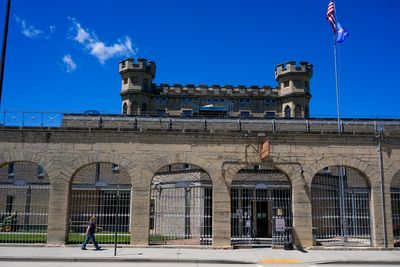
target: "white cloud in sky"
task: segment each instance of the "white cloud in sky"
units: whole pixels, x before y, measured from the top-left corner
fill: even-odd
[[[49,28],[50,33],[54,33],[56,29],[56,26],[52,25],[50,25]]]
[[[68,73],[71,73],[76,70],[77,66],[77,65],[73,60],[70,54],[67,54],[66,56],[65,54],[62,60],[66,69],[67,74]]]
[[[35,38],[45,33],[41,30],[32,25],[28,24],[25,19],[18,17],[20,16],[14,15],[14,18],[17,23],[20,27],[21,29],[21,33],[28,38]]]
[[[127,57],[136,55],[138,50],[132,42],[130,38],[126,36],[122,39],[118,39],[114,44],[108,45],[101,41],[94,32],[87,29],[83,28],[81,24],[74,18],[69,17],[70,23],[71,23],[70,30],[73,36],[70,38],[81,44],[90,54],[98,59],[101,64],[103,64],[112,57],[119,56]]]

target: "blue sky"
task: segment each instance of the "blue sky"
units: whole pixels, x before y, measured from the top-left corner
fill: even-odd
[[[92,109],[114,113],[120,113],[120,79],[117,63],[127,56],[149,58],[157,63],[156,83],[259,85],[275,86],[274,69],[277,64],[293,60],[311,62],[314,66],[314,76],[311,83],[312,100],[310,108],[311,116],[336,116],[332,31],[325,17],[328,0],[287,1],[257,0],[222,0],[218,1],[158,0],[147,1],[125,0],[13,0],[11,14],[1,110],[82,111]],[[344,116],[365,117],[400,117],[399,108],[398,65],[400,61],[399,45],[400,11],[400,0],[374,0],[354,1],[336,0],[338,21],[350,32],[350,36],[339,48],[340,98],[341,112]],[[1,1],[0,12],[1,29],[3,28],[5,1]]]

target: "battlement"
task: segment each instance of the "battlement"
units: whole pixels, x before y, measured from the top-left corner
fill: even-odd
[[[305,61],[300,61],[302,62],[297,63],[294,61],[289,61],[288,63],[282,64],[277,65],[275,71],[275,79],[278,80],[282,77],[291,74],[301,74],[305,75],[309,78],[311,78],[313,74],[313,65]]]
[[[142,58],[138,58],[136,62],[134,58],[127,58],[119,63],[119,71],[122,75],[122,73],[131,71],[136,72],[146,72],[152,75],[153,79],[155,77],[156,71],[156,66],[155,62]]]
[[[179,84],[175,84],[171,85],[164,83],[156,86],[156,91],[160,92],[160,95],[183,95],[214,96],[261,96],[278,95],[278,90],[269,86],[264,86],[260,87],[255,85],[249,86],[240,85],[238,86],[227,85],[223,86],[219,85],[214,85],[210,86],[203,84],[197,85],[191,84],[183,85]]]

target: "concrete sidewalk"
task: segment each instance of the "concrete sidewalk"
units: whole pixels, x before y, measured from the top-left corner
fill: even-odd
[[[238,249],[186,248],[162,248],[154,247],[139,248],[125,247],[117,249],[117,256],[114,256],[114,247],[104,247],[99,251],[94,251],[90,245],[87,250],[83,251],[78,247],[52,247],[0,246],[0,261],[74,261],[78,262],[91,261],[102,261],[100,262],[113,261],[146,262],[171,262],[222,263],[232,264],[275,263],[347,263],[351,264],[358,263],[375,263],[400,264],[400,251],[374,251],[370,250],[356,251],[321,250],[297,251],[299,250],[287,251],[278,249],[264,248]]]

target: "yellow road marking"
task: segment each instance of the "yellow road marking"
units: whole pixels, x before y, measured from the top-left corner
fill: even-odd
[[[258,262],[265,263],[298,263],[301,262],[297,259],[262,259]]]

